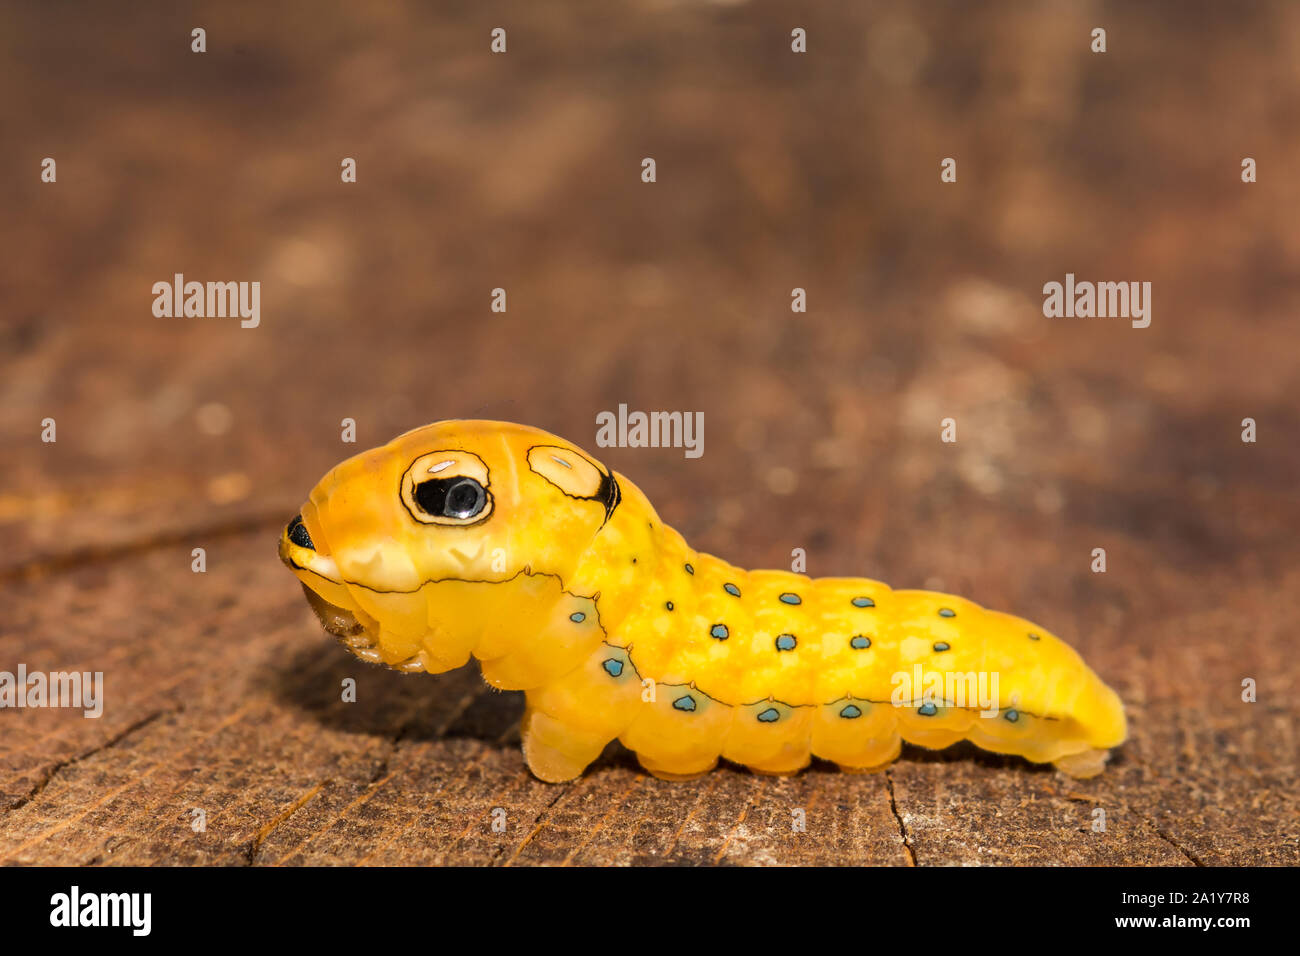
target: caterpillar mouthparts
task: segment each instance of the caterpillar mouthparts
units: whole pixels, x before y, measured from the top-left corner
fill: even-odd
[[[325,630],[341,639],[356,638],[366,634],[366,629],[357,619],[353,612],[328,602],[303,582],[302,588],[312,609],[316,614]],[[373,646],[373,638],[368,642]]]
[[[279,537],[280,558],[299,579],[319,622],[357,657],[403,671],[441,673],[477,659],[489,684],[527,693],[522,735],[527,765],[544,781],[576,778],[615,738],[634,751],[647,771],[670,780],[699,775],[725,759],[764,773],[795,773],[818,755],[852,771],[878,770],[898,757],[903,742],[939,749],[964,738],[985,749],[1051,763],[1072,776],[1094,776],[1128,733],[1122,703],[1067,644],[1038,625],[952,595],[892,588],[871,578],[811,578],[786,571],[746,571],[693,549],[662,521],[639,488],[561,438],[526,426],[489,421],[447,421],[416,429],[332,468]]]

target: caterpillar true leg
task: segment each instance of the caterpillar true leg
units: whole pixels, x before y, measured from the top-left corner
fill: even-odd
[[[476,657],[491,685],[528,694],[522,734],[527,765],[544,781],[574,779],[616,738],[652,773],[672,779],[704,774],[724,758],[762,773],[793,774],[819,756],[850,770],[875,771],[897,758],[903,742],[939,749],[964,738],[985,749],[1050,763],[1072,776],[1093,776],[1127,735],[1122,703],[1067,644],[1038,625],[952,595],[904,590],[867,578],[810,578],[784,571],[747,571],[695,550],[661,520],[640,489],[565,441],[535,429],[499,422],[451,421],[420,428],[342,463],[324,477],[280,537],[280,556],[301,580],[323,625],[362,658],[405,670],[446,671]]]

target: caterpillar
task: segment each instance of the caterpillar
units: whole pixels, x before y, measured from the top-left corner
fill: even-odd
[[[520,733],[526,765],[543,782],[576,779],[615,738],[631,749],[647,772],[671,780],[710,772],[721,758],[769,775],[795,773],[817,756],[850,771],[877,771],[899,757],[902,741],[933,749],[968,739],[980,748],[1053,765],[1073,776],[1095,776],[1127,734],[1122,702],[1065,642],[1037,625],[957,597],[923,590],[896,590],[869,578],[812,578],[780,570],[746,571],[692,548],[661,519],[640,489],[569,442],[529,426],[463,419],[423,426],[341,463],[326,474],[279,536],[279,554],[298,579],[321,624],[359,658],[407,672],[443,673],[477,659],[487,683],[527,695]]]

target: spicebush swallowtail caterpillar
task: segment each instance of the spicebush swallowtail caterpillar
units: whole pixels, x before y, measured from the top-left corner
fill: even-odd
[[[950,595],[891,587],[866,578],[811,578],[780,570],[746,571],[693,549],[659,517],[640,489],[565,440],[530,427],[490,421],[446,421],[419,428],[341,463],[322,479],[280,537],[280,558],[295,572],[322,624],[360,658],[408,672],[443,673],[478,658],[484,679],[497,688],[525,691],[522,743],[528,767],[545,782],[575,779],[616,738],[654,775],[676,780],[710,771],[721,757],[765,773],[795,773],[816,756],[856,771],[880,769],[898,757],[902,741],[939,749],[964,738],[988,750],[1051,763],[1073,776],[1094,776],[1127,734],[1122,702],[1066,643],[1035,624]],[[950,695],[976,674],[997,675],[996,697],[982,702]],[[899,699],[900,675],[926,675],[909,696]]]

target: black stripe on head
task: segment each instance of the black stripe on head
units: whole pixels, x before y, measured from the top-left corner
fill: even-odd
[[[606,523],[621,501],[621,489],[612,472],[606,472],[603,476],[597,498],[604,504],[606,511]]]
[[[568,497],[576,500],[593,502],[602,505],[605,511],[605,523],[609,520],[622,498],[621,488],[613,472],[598,464],[576,449],[557,445],[540,445],[529,448],[526,457],[530,470]]]

